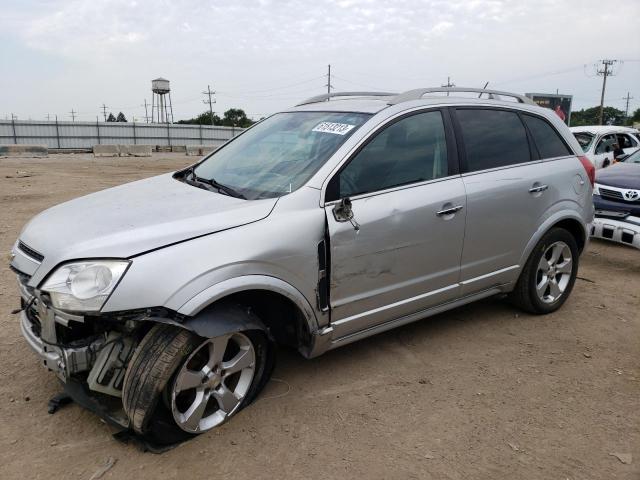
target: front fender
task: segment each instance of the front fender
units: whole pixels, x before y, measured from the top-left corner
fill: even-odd
[[[221,299],[234,293],[251,290],[265,290],[280,294],[291,300],[300,310],[304,316],[311,333],[317,332],[319,328],[315,313],[311,305],[301,292],[287,282],[275,277],[263,275],[245,275],[220,282],[207,288],[187,301],[178,309],[178,313],[192,317],[196,315],[208,306]]]

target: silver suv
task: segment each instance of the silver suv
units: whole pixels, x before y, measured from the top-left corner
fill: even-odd
[[[22,333],[43,364],[61,378],[66,394],[110,421],[160,443],[172,443],[220,425],[253,400],[266,383],[274,365],[275,345],[291,346],[308,358],[366,337],[489,296],[506,294],[522,309],[537,315],[556,311],[572,291],[592,212],[593,164],[586,159],[572,134],[551,110],[542,109],[520,95],[484,90],[454,88],[413,90],[401,94],[356,92],[318,96],[267,118],[189,168],[105,190],[51,208],[30,220],[13,248],[11,265],[18,277],[22,297],[20,315]]]

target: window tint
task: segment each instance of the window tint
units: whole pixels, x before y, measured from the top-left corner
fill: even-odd
[[[448,171],[445,133],[442,115],[438,110],[414,115],[395,122],[381,132],[361,150],[339,174],[339,189],[341,197],[381,190],[400,185],[439,178],[446,176]]]
[[[467,171],[475,171],[511,165],[530,161],[530,153],[525,129],[517,114],[513,112],[498,110],[468,109],[457,109],[456,113],[461,129],[466,153]]]
[[[529,129],[542,159],[571,155],[570,151],[554,128],[547,122],[540,118],[528,115],[524,115],[525,121]]]

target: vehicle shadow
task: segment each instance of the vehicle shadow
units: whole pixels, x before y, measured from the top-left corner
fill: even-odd
[[[534,316],[522,312],[509,304],[506,300],[494,297],[463,306],[450,311],[427,317],[409,324],[378,334],[328,352],[314,359],[304,359],[296,350],[288,348],[279,348],[274,376],[288,382],[304,379],[305,388],[314,388],[309,380],[317,380],[312,377],[324,377],[328,371],[334,376],[344,376],[341,372],[358,371],[370,366],[373,361],[384,367],[384,362],[393,360],[389,353],[405,347],[415,350],[431,348],[440,350],[453,341],[459,341],[461,336],[471,339],[478,334],[488,335],[493,331],[503,334],[509,326],[517,326],[519,322],[532,320]]]

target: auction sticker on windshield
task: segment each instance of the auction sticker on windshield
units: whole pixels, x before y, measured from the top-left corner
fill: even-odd
[[[330,133],[340,135],[344,135],[356,126],[342,123],[328,122],[320,122],[316,127],[312,129],[313,132],[317,132]]]

